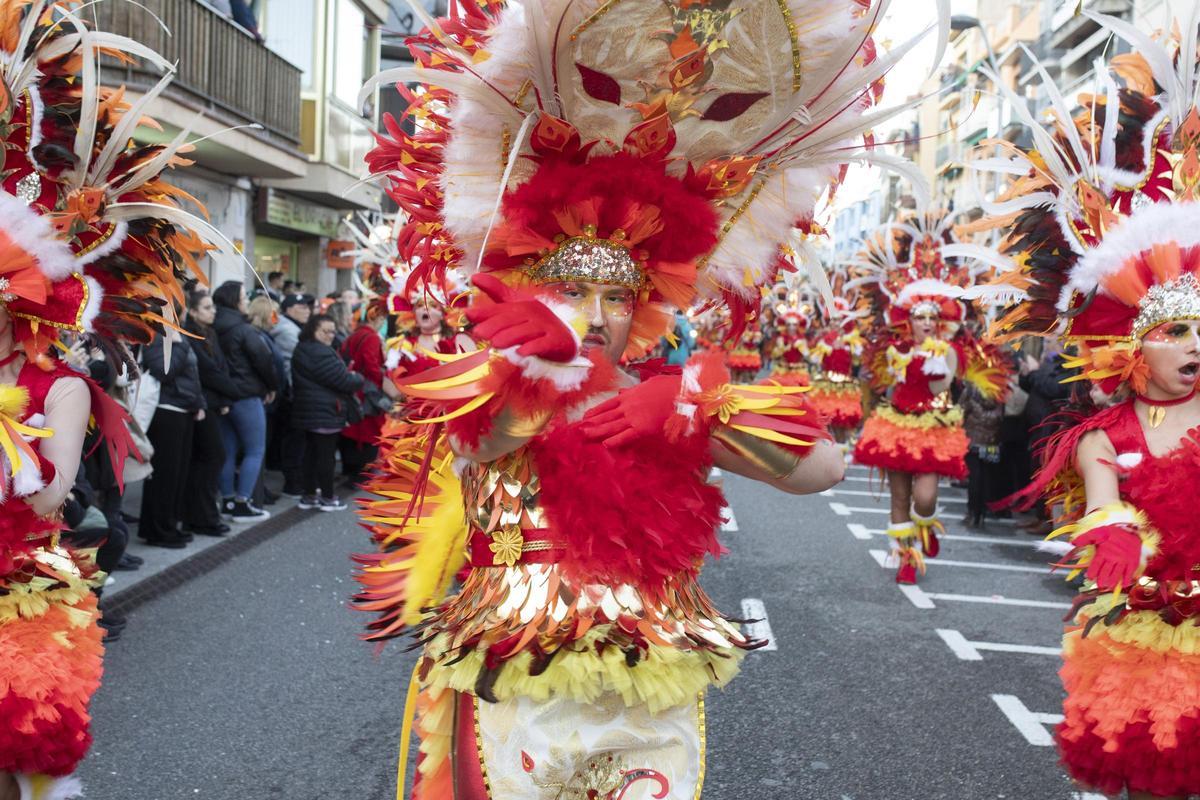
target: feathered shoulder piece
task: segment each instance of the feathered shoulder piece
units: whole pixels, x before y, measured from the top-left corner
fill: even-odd
[[[181,209],[176,201],[191,198],[162,179],[165,168],[189,164],[180,155],[188,135],[186,130],[166,145],[133,145],[135,128],[148,122],[143,111],[172,80],[174,67],[158,54],[131,39],[90,29],[74,10],[81,3],[43,0],[1,0],[0,5],[0,191],[0,299],[14,321],[14,333],[31,358],[48,367],[45,355],[62,330],[91,333],[116,356],[120,341],[149,342],[153,323],[172,320],[172,301],[182,301],[181,277],[198,272],[197,258],[214,249],[220,257],[238,258],[231,244],[208,223]],[[98,83],[101,56],[143,60],[164,72],[163,80],[134,104],[125,101],[122,90],[104,90]]]
[[[853,0],[532,0],[502,7],[494,2],[452,2],[449,19],[427,19],[427,31],[409,42],[418,66],[384,72],[371,83],[418,83],[418,89],[400,89],[410,102],[405,121],[391,120],[368,161],[409,218],[399,234],[402,255],[429,271],[461,266],[500,273],[509,282],[577,279],[632,286],[640,293],[630,356],[650,347],[672,322],[664,307],[685,308],[699,298],[757,310],[759,287],[772,284],[782,248],[797,227],[807,228],[820,195],[841,177],[846,162],[866,160],[906,169],[904,163],[869,149],[863,132],[899,109],[871,110],[882,76],[917,40],[884,55],[877,54],[870,33],[888,3]]]
[[[1082,110],[1075,114],[1039,66],[1051,103],[1054,121],[1046,126],[1037,120],[1021,98],[1009,93],[1007,98],[1032,134],[1034,147],[1026,152],[1010,147],[1007,157],[983,159],[975,167],[1011,176],[1012,184],[1004,198],[984,206],[990,226],[1010,230],[1001,246],[1011,266],[994,281],[1001,294],[1012,301],[993,329],[999,338],[1027,335],[1060,335],[1080,346],[1084,375],[1111,385],[1144,373],[1137,365],[1139,339],[1152,328],[1171,319],[1200,318],[1200,129],[1197,46],[1200,6],[1193,4],[1187,19],[1177,22],[1172,35],[1150,36],[1124,20],[1084,11],[1089,17],[1133,46],[1133,52],[1096,65],[1098,91],[1079,97]]]

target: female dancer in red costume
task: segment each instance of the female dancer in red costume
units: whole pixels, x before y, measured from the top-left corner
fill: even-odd
[[[960,357],[949,341],[963,317],[960,286],[951,282],[959,273],[947,265],[940,252],[944,243],[942,215],[931,213],[918,218],[919,229],[909,225],[896,225],[899,236],[889,227],[883,240],[870,252],[863,266],[873,270],[873,281],[865,286],[874,292],[877,307],[875,359],[870,359],[873,384],[888,393],[867,419],[853,455],[858,463],[886,470],[891,501],[889,533],[899,583],[913,584],[924,570],[924,557],[936,557],[940,546],[935,532],[943,528],[937,517],[938,477],[965,478],[968,441],[962,426],[962,413],[950,399],[950,387],[959,369]]]
[[[828,421],[837,441],[847,444],[863,419],[861,387],[857,375],[864,349],[859,316],[851,310],[851,303],[842,297],[836,295],[826,311],[827,322],[817,335],[810,354],[816,374],[808,400]]]
[[[101,390],[53,357],[67,335],[86,338],[113,361],[133,367],[123,341],[151,342],[155,326],[174,319],[172,300],[182,305],[180,281],[221,236],[206,223],[179,209],[170,198],[180,193],[161,181],[160,172],[173,163],[182,141],[160,146],[133,145],[132,136],[149,100],[125,107],[96,83],[101,56],[127,50],[168,71],[174,67],[145,48],[117,37],[98,37],[63,4],[39,0],[0,0],[0,80],[5,101],[0,107],[0,133],[4,166],[0,197],[0,800],[66,800],[81,789],[71,775],[90,745],[88,704],[102,677],[102,646],[94,588],[102,582],[91,551],[77,551],[61,543],[61,506],[74,482],[89,418],[94,421],[116,467],[124,463],[132,445],[124,426],[125,414]],[[234,258],[231,243],[221,253]]]
[[[1200,206],[1196,166],[1200,150],[1200,112],[1187,85],[1196,85],[1196,54],[1153,41],[1126,22],[1093,14],[1093,19],[1129,41],[1135,51],[1112,61],[1112,74],[1101,74],[1104,92],[1084,98],[1084,125],[1043,129],[1017,97],[1009,98],[1033,134],[1037,154],[1014,153],[1012,175],[1027,169],[1010,194],[1017,211],[991,221],[1012,232],[1003,244],[1016,266],[997,280],[997,290],[1019,298],[997,324],[1003,335],[1059,334],[1080,351],[1067,365],[1122,400],[1057,434],[1045,448],[1043,466],[1022,499],[1031,504],[1040,494],[1064,507],[1062,526],[1050,536],[1067,539],[1061,566],[1084,581],[1068,619],[1063,648],[1064,720],[1056,733],[1063,762],[1075,780],[1113,797],[1127,790],[1131,798],[1180,798],[1200,794],[1200,534],[1195,523],[1195,488],[1200,485],[1200,279]],[[1183,41],[1195,41],[1199,13],[1195,9],[1183,26]]]

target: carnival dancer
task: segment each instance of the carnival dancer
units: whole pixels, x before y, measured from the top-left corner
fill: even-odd
[[[777,334],[764,346],[771,354],[772,366],[769,379],[784,385],[807,386],[811,383],[808,360],[810,354],[808,338],[809,322],[813,306],[807,303],[801,303],[798,292],[793,291],[788,293],[788,300],[775,306],[775,318],[777,322]]]
[[[832,304],[826,307],[827,322],[817,334],[810,356],[817,371],[807,398],[817,411],[826,419],[837,440],[843,444],[848,443],[862,421],[862,391],[857,375],[864,349],[865,341],[860,330],[860,316],[848,299],[841,295],[834,295]]]
[[[737,328],[759,309],[761,286],[774,284],[779,252],[850,154],[847,139],[861,133],[869,87],[891,56],[874,61],[868,35],[880,10],[851,0],[721,4],[536,0],[503,9],[466,2],[412,44],[420,67],[383,78],[430,84],[422,94],[407,92],[418,133],[409,136],[397,123],[371,158],[411,221],[401,232],[402,248],[423,252],[422,270],[464,265],[479,291],[468,312],[484,348],[402,381],[402,392],[426,400],[423,437],[393,469],[393,485],[364,518],[385,550],[362,558],[360,606],[381,614],[369,638],[386,639],[418,624],[424,649],[411,685],[421,743],[415,798],[697,798],[703,786],[703,691],[731,679],[750,640],[714,607],[696,582],[704,556],[720,552],[715,533],[723,500],[719,488],[703,480],[713,463],[793,493],[818,490],[839,480],[844,464],[795,386],[736,386],[719,357],[703,354],[675,373],[655,364],[630,365],[669,331],[675,309],[700,301],[730,306]],[[443,598],[464,550],[472,566],[459,593]]]
[[[1058,125],[1043,128],[1018,96],[1007,97],[1033,136],[1035,152],[1012,151],[1000,168],[1017,178],[993,224],[1009,233],[1004,245],[1014,267],[996,279],[994,290],[1019,299],[996,324],[1000,336],[1059,334],[1080,352],[1066,363],[1107,393],[1117,392],[1118,402],[1054,436],[1044,449],[1043,465],[1023,497],[1030,504],[1041,494],[1065,508],[1054,536],[1069,550],[1059,565],[1084,580],[1064,633],[1062,677],[1067,696],[1057,739],[1063,763],[1076,781],[1112,797],[1127,791],[1131,798],[1182,798],[1200,794],[1200,611],[1196,591],[1200,575],[1200,534],[1195,523],[1195,488],[1200,485],[1200,400],[1196,393],[1200,362],[1200,118],[1193,88],[1199,79],[1195,46],[1200,11],[1194,5],[1175,36],[1161,44],[1121,19],[1083,12],[1104,28],[1127,40],[1133,50],[1098,70],[1099,91],[1081,98],[1083,110],[1073,118],[1051,85]]]
[[[949,341],[957,332],[964,314],[959,281],[964,272],[946,261],[943,251],[951,237],[947,216],[937,211],[918,214],[910,222],[892,223],[859,266],[872,278],[863,288],[876,294],[876,355],[871,372],[876,385],[886,390],[886,399],[874,408],[853,451],[855,462],[885,470],[889,487],[891,556],[897,565],[896,582],[912,585],[925,570],[924,557],[935,557],[940,549],[937,532],[943,529],[937,510],[938,477],[965,478],[968,441],[962,426],[962,412],[951,401],[950,388],[959,370],[960,357]]]
[[[764,338],[760,321],[756,318],[747,322],[744,329],[736,339],[730,348],[726,362],[736,381],[743,383],[753,382],[763,367]]]
[[[91,551],[75,551],[60,542],[62,504],[73,485],[89,420],[93,420],[119,470],[131,448],[124,412],[95,385],[53,357],[67,337],[85,337],[115,363],[134,366],[122,341],[151,342],[156,326],[176,324],[172,302],[183,304],[181,280],[220,236],[209,225],[176,207],[172,198],[183,194],[161,181],[161,171],[175,162],[182,138],[168,145],[132,146],[132,136],[155,92],[129,106],[96,83],[101,55],[144,58],[170,75],[172,65],[143,46],[122,37],[95,34],[62,2],[6,0],[0,3],[0,75],[5,101],[0,107],[4,170],[0,200],[0,504],[0,790],[2,800],[61,800],[79,795],[79,784],[71,776],[90,745],[88,704],[100,681],[102,650],[95,589],[102,581]]]

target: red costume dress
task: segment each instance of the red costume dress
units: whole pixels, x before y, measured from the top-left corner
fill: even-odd
[[[812,352],[819,360],[819,374],[812,384],[812,390],[806,397],[814,407],[833,427],[850,429],[857,428],[863,417],[862,408],[861,385],[855,377],[856,366],[855,362],[862,349],[862,339],[855,326],[849,333],[842,333],[836,330],[827,330],[820,337]]]
[[[1143,511],[1159,540],[1136,585],[1121,593],[1091,588],[1078,595],[1064,640],[1062,677],[1067,696],[1057,737],[1063,761],[1075,778],[1114,796],[1126,786],[1160,796],[1194,794],[1200,786],[1200,639],[1200,598],[1194,592],[1200,576],[1200,538],[1195,529],[1195,494],[1182,488],[1200,486],[1200,430],[1163,456],[1150,454],[1132,400],[1103,412],[1059,436],[1049,449],[1047,464],[1071,463],[1079,436],[1090,430],[1103,430],[1114,446],[1120,466],[1120,499]]]
[[[76,552],[58,543],[62,522],[58,516],[39,517],[23,497],[14,496],[12,485],[6,487],[7,498],[0,506],[0,694],[0,772],[27,775],[70,776],[90,745],[88,702],[100,683],[103,653],[96,598],[92,590],[99,577],[90,552]],[[24,406],[17,415],[11,405],[0,412],[5,436],[13,436],[15,421],[44,433],[45,400],[57,379],[79,376],[62,365],[47,372],[28,362],[21,369],[16,387]],[[43,459],[40,467],[43,484],[53,475],[53,467]],[[39,463],[24,463],[22,470],[39,471]],[[40,449],[40,437],[28,442],[35,453]],[[10,387],[5,397],[15,396]]]
[[[866,422],[854,452],[855,461],[864,465],[915,474],[933,473],[963,479],[967,474],[965,460],[969,442],[962,425],[962,411],[951,402],[948,389],[936,395],[931,391],[930,384],[945,375],[946,366],[944,356],[902,345],[889,347],[888,358],[892,365],[894,381],[887,400],[878,404]]]

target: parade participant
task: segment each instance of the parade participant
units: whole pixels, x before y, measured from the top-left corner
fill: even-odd
[[[151,343],[155,324],[175,325],[176,304],[182,305],[181,279],[209,247],[205,239],[220,237],[209,225],[176,207],[172,198],[181,194],[160,179],[161,171],[174,163],[183,138],[166,145],[133,145],[132,136],[152,95],[131,105],[97,85],[101,57],[143,58],[169,74],[173,66],[147,49],[123,37],[96,35],[62,3],[9,0],[0,3],[0,73],[5,101],[0,106],[4,167],[0,207],[0,461],[0,745],[0,799],[61,800],[79,795],[79,783],[70,777],[90,745],[88,704],[100,681],[102,648],[94,588],[102,583],[91,551],[74,550],[59,540],[63,527],[61,508],[75,479],[90,418],[105,442],[118,479],[131,445],[123,411],[96,386],[53,356],[67,337],[83,337],[113,364],[135,365],[122,341]]]
[[[951,343],[960,330],[965,310],[959,298],[972,277],[968,269],[950,261],[952,238],[949,215],[936,210],[913,215],[908,221],[891,223],[881,241],[869,248],[858,268],[875,278],[863,287],[876,295],[874,306],[881,311],[875,322],[872,380],[886,391],[886,399],[874,408],[853,451],[856,462],[886,471],[889,490],[891,557],[897,564],[896,582],[912,585],[925,570],[924,557],[935,557],[940,549],[937,532],[943,530],[937,508],[938,477],[967,478],[965,458],[969,443],[962,424],[962,412],[950,399],[951,384],[966,364],[962,351]]]
[[[763,350],[766,345],[758,318],[746,322],[745,328],[730,347],[726,362],[736,381],[742,383],[751,383],[763,368]]]
[[[1012,149],[1000,168],[1018,177],[991,221],[1009,234],[1003,244],[1015,267],[997,278],[995,288],[1019,299],[996,323],[1001,337],[1057,334],[1079,350],[1065,365],[1117,400],[1052,437],[1043,451],[1043,466],[1022,499],[1031,504],[1040,495],[1064,508],[1053,536],[1068,543],[1060,565],[1084,580],[1068,619],[1063,648],[1064,719],[1056,734],[1062,759],[1073,778],[1094,791],[1133,798],[1181,798],[1199,794],[1200,703],[1193,689],[1200,684],[1200,611],[1194,590],[1200,577],[1200,535],[1195,524],[1194,488],[1200,484],[1200,397],[1195,396],[1200,365],[1200,115],[1193,90],[1198,72],[1195,43],[1200,14],[1194,6],[1175,36],[1158,43],[1121,19],[1083,12],[1102,27],[1127,40],[1133,49],[1098,70],[1099,92],[1081,97],[1083,110],[1073,118],[1052,85],[1056,125],[1044,128],[1016,95],[1007,98],[1032,134],[1035,152]]]
[[[808,386],[810,382],[808,359],[809,355],[809,345],[807,336],[812,307],[809,303],[801,303],[799,294],[794,291],[789,293],[787,301],[778,304],[775,308],[775,316],[779,329],[771,341],[764,346],[770,351],[772,362],[770,379],[783,385]]]
[[[388,80],[425,80],[427,91],[407,94],[417,133],[409,136],[396,122],[371,159],[410,218],[401,243],[422,255],[421,269],[461,264],[476,272],[472,335],[489,346],[402,381],[403,392],[424,401],[422,432],[393,473],[389,493],[368,505],[364,519],[384,546],[383,554],[362,557],[360,607],[380,613],[369,638],[386,639],[419,624],[423,650],[411,686],[421,743],[416,798],[698,798],[703,783],[703,691],[731,679],[750,640],[715,609],[696,581],[704,556],[717,553],[721,490],[703,479],[713,464],[793,493],[821,490],[840,479],[844,463],[795,387],[734,385],[719,357],[701,355],[678,372],[635,362],[671,328],[672,308],[689,308],[695,299],[729,305],[736,333],[758,309],[760,285],[773,285],[779,251],[854,150],[846,139],[861,132],[869,86],[883,66],[874,62],[868,35],[881,8],[846,2],[695,4],[626,0],[620,4],[534,0],[501,11],[468,2],[413,44],[419,68],[388,74]],[[472,566],[459,593],[443,598],[464,549]]]
[[[847,443],[862,421],[861,387],[856,375],[863,353],[864,341],[860,328],[860,317],[846,297],[838,294],[825,309],[826,323],[817,334],[810,355],[817,373],[807,399],[828,422],[838,442]]]

